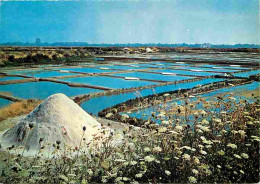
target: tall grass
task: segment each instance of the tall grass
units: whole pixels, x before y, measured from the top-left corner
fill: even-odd
[[[28,114],[30,112],[42,102],[39,100],[25,100],[18,102],[14,102],[7,106],[0,109],[0,122],[6,119],[17,116],[22,115]]]
[[[121,136],[117,131],[113,132],[106,129],[103,133],[110,136],[102,136],[98,135],[94,137],[93,141],[89,144],[82,140],[81,144],[77,147],[67,147],[63,148],[62,140],[49,145],[43,145],[39,142],[40,147],[39,154],[32,158],[25,158],[20,155],[10,155],[6,158],[2,158],[3,164],[0,181],[10,183],[150,183],[251,183],[255,183],[259,182],[259,159],[260,125],[259,118],[260,106],[258,101],[251,103],[242,100],[238,101],[232,96],[225,98],[220,96],[213,101],[208,101],[200,100],[204,108],[203,110],[197,108],[197,113],[189,112],[188,110],[192,104],[188,102],[181,106],[172,105],[175,110],[178,107],[177,111],[172,114],[165,111],[165,116],[171,117],[167,120],[163,120],[161,125],[155,124],[148,120],[141,128],[137,128],[131,125],[123,131],[124,142],[117,144],[113,143]],[[41,154],[48,146],[54,147],[54,151],[49,159],[42,157]],[[15,151],[22,148],[9,147],[9,150]],[[87,133],[83,126],[82,134]],[[212,110],[213,107],[219,110]]]

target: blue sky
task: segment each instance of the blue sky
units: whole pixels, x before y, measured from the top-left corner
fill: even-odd
[[[0,42],[12,42],[16,41],[27,42],[34,42],[37,37],[41,38],[42,42],[54,42],[79,41],[91,43],[206,43],[221,44],[254,43],[259,44],[259,4],[258,0],[104,0],[54,1],[2,1],[0,8]]]

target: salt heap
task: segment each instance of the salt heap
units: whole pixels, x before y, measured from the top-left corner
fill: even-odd
[[[1,142],[5,145],[25,146],[28,151],[33,151],[39,149],[39,140],[42,139],[41,145],[46,145],[46,143],[54,143],[59,140],[63,146],[64,144],[75,147],[78,146],[83,138],[87,142],[91,140],[94,134],[98,133],[99,129],[101,128],[101,124],[98,122],[73,101],[63,94],[54,94],[48,98],[29,114],[18,122],[14,127],[8,130],[3,134]],[[85,131],[83,136],[83,127],[87,129]]]

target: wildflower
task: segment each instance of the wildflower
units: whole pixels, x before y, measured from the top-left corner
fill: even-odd
[[[219,152],[218,150],[218,154],[223,156],[224,154],[225,156],[225,152],[223,150],[220,150]]]
[[[142,176],[142,173],[139,173],[134,176],[137,178],[142,178],[143,174]]]
[[[241,157],[239,155],[235,154],[233,156],[239,159],[241,159]]]
[[[217,143],[221,143],[221,141],[217,140],[212,140],[212,142]]]
[[[221,119],[217,118],[216,118],[212,120],[216,123],[221,123],[222,122]]]
[[[170,174],[171,176],[171,172],[167,170],[165,170],[165,174],[169,176]]]
[[[248,154],[244,153],[241,154],[241,155],[244,159],[248,159],[249,158]]]
[[[130,165],[136,165],[138,163],[136,161],[132,161],[131,160]]]
[[[199,138],[203,141],[207,139],[203,136],[202,136]]]
[[[129,149],[133,150],[135,148],[135,144],[133,143],[127,143],[127,144],[129,148]]]
[[[207,145],[213,144],[213,142],[209,140],[204,140],[202,142],[205,144],[209,144]]]
[[[211,175],[213,173],[208,169],[206,169],[205,172],[206,175]]]
[[[123,177],[122,180],[124,181],[128,181],[130,179],[126,177]]]
[[[228,142],[227,146],[233,149],[237,149],[237,145],[229,143]]]
[[[239,173],[244,174],[244,171],[242,170],[239,171],[241,172]]]
[[[207,114],[208,113],[204,110],[202,110],[199,112],[203,115],[201,116],[206,116]]]
[[[230,169],[234,168],[232,167],[231,166],[227,164],[228,165],[225,165],[226,168]]]
[[[150,152],[152,150],[148,147],[145,147],[144,150],[144,152]]]
[[[175,129],[178,131],[182,131],[183,129],[183,127],[178,125],[177,127],[176,125]]]
[[[219,165],[216,166],[220,169],[223,168]]]
[[[197,171],[199,170],[193,169],[192,168],[192,173],[196,175],[198,175],[199,172]]]
[[[163,133],[167,131],[167,128],[165,127],[160,127],[159,130],[160,133]]]
[[[117,182],[121,182],[119,181],[123,180],[123,177],[118,177],[114,180]]]
[[[199,113],[197,111],[193,113],[194,117],[197,118],[199,117]]]
[[[107,118],[111,118],[114,114],[112,113],[108,113],[108,115],[107,113],[105,117]]]
[[[108,179],[107,181],[107,176],[102,176],[102,180],[101,178],[102,183],[107,183]]]
[[[160,147],[154,147],[153,150],[153,152],[161,152],[162,150],[162,148]]]
[[[169,121],[162,121],[162,124],[165,125],[169,125]]]
[[[177,154],[181,155],[182,153],[183,152],[179,150],[178,152],[177,150]]]
[[[212,148],[212,147],[213,146],[209,145],[204,146],[209,149]]]
[[[188,178],[190,183],[197,183],[197,179],[195,177],[191,176]]]
[[[231,133],[235,135],[239,132],[235,130],[232,130]]]
[[[165,116],[166,115],[161,113],[157,115],[157,118],[164,118]]]
[[[221,134],[223,134],[227,133],[227,131],[223,129],[222,131],[221,129]]]
[[[115,159],[115,162],[125,162],[127,160],[121,159]]]
[[[93,174],[93,171],[90,169],[88,169],[87,172],[89,175],[90,176],[94,175]]]
[[[254,118],[250,116],[245,116],[245,118],[246,118],[250,121],[254,121]]]
[[[204,118],[201,122],[201,123],[206,125],[210,123],[205,119]]]
[[[148,156],[144,157],[145,161],[149,162],[153,162],[155,159],[155,158],[151,156]]]
[[[199,133],[203,133],[203,131],[199,129],[199,130],[196,131]]]
[[[210,132],[211,131],[209,127],[207,126],[201,126],[201,130],[205,132]]]
[[[106,170],[110,169],[109,168],[109,162],[108,161],[104,161],[101,163],[101,167],[105,169]]]
[[[251,138],[255,141],[256,141],[260,142],[260,138],[256,136],[251,136]]]
[[[197,146],[201,149],[205,147],[204,146],[200,144]]]
[[[183,149],[191,150],[191,147],[187,146],[183,146],[183,147],[180,148]]]
[[[208,153],[206,151],[202,150],[200,150],[200,152],[202,155],[206,155]]]
[[[59,179],[65,182],[68,182],[70,180],[64,175],[59,175]]]
[[[228,113],[225,111],[221,111],[220,114],[224,116]]]
[[[190,161],[191,158],[190,155],[186,154],[184,154],[183,157],[185,160]]]

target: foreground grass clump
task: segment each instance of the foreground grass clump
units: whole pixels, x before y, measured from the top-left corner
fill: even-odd
[[[258,101],[253,103],[242,101],[237,102],[233,96],[226,99],[219,97],[218,100],[209,102],[202,100],[204,110],[197,109],[199,113],[189,114],[190,122],[183,116],[183,112],[190,105],[188,102],[178,110],[179,116],[175,115],[168,120],[162,121],[162,125],[157,125],[147,121],[143,127],[139,128],[131,126],[123,131],[124,141],[115,145],[115,141],[121,136],[118,132],[105,129],[103,133],[110,136],[103,136],[97,135],[91,143],[87,145],[83,139],[81,144],[73,148],[65,146],[65,152],[63,148],[62,140],[48,145],[41,145],[41,139],[39,139],[39,152],[34,158],[26,158],[21,156],[9,155],[3,158],[1,162],[2,164],[0,181],[12,183],[115,183],[146,183],[150,182],[155,183],[159,182],[164,183],[245,183],[259,183],[259,144],[260,140],[259,133],[260,124],[259,119],[260,106]],[[53,146],[54,150],[50,158],[45,158],[41,156],[42,152],[49,146]],[[16,151],[23,148],[10,147],[9,150]],[[82,134],[87,133],[87,130],[83,127]],[[212,110],[211,105],[215,106],[217,110]]]
[[[0,109],[0,122],[6,119],[17,116],[22,115],[28,114],[30,112],[38,106],[42,101],[38,100],[23,100],[19,102],[14,102],[7,106]]]

